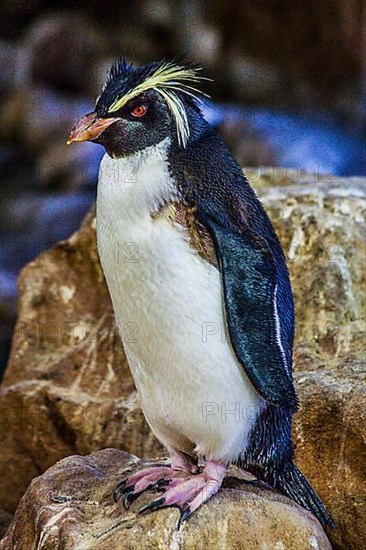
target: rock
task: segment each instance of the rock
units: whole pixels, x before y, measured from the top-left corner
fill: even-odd
[[[51,246],[59,240],[67,237],[80,226],[80,222],[92,205],[94,198],[94,191],[85,189],[81,192],[70,191],[62,194],[46,192],[38,194],[28,189],[23,189],[19,186],[14,194],[14,188],[5,190],[0,200],[0,206],[2,213],[0,224],[1,241],[0,254],[0,380],[7,353],[10,348],[10,341],[16,319],[17,285],[17,275],[21,267],[33,259],[41,252]]]
[[[297,463],[307,476],[311,479],[324,500],[328,503],[336,523],[336,529],[329,534],[333,545],[337,548],[347,549],[364,547],[366,531],[365,479],[366,447],[366,394],[365,390],[366,374],[365,365],[360,362],[340,360],[337,368],[322,367],[317,371],[304,371],[295,373],[295,382],[301,401],[301,411],[295,418],[293,438],[296,444]]]
[[[12,0],[3,0],[0,4],[0,28],[1,36],[4,36],[12,38],[18,34],[21,27],[28,23],[30,19],[40,8],[42,4],[42,0],[30,0],[26,2],[15,2]]]
[[[366,282],[365,259],[365,181],[361,178],[340,178],[333,176],[322,177],[315,173],[302,176],[299,171],[285,169],[248,172],[249,177],[257,189],[278,233],[287,258],[295,297],[296,318],[295,369],[312,369],[337,367],[341,361],[345,362],[364,359],[364,322],[366,307],[366,297],[364,290]]]
[[[236,4],[228,0],[216,3],[204,2],[205,9],[196,9],[195,26],[204,23],[217,26],[220,38],[220,48],[217,53],[216,66],[222,78],[222,93],[238,99],[242,102],[252,97],[251,83],[254,84],[256,96],[260,90],[261,83],[257,77],[257,70],[251,72],[248,58],[251,65],[255,64],[263,76],[262,95],[266,93],[266,104],[272,103],[283,104],[283,97],[285,93],[287,106],[297,104],[317,106],[322,101],[330,106],[338,95],[346,96],[349,87],[354,89],[353,97],[357,97],[359,117],[361,115],[362,95],[360,83],[362,78],[362,4],[356,1],[348,2],[347,7],[340,1],[332,2],[328,0],[312,5],[307,3],[295,4],[290,2],[283,5],[283,9],[273,9],[273,2],[267,0],[255,5],[247,5],[246,9],[238,10]],[[309,45],[309,36],[317,36],[319,40],[313,40]],[[181,23],[181,19],[177,19],[177,26]],[[193,49],[188,52],[194,55]],[[274,90],[270,87],[274,83]]]
[[[11,340],[17,314],[16,309],[16,276],[11,272],[0,267],[0,294],[1,298],[0,305],[0,383],[8,360]]]
[[[271,491],[232,477],[227,478],[221,491],[191,517],[178,533],[176,525],[179,514],[176,508],[170,508],[142,516],[137,515],[137,509],[157,495],[150,492],[133,503],[129,511],[125,511],[121,504],[113,504],[112,492],[117,482],[140,465],[140,461],[135,457],[114,449],[106,449],[85,457],[73,456],[60,461],[41,476],[34,479],[21,501],[10,529],[0,545],[0,549],[5,550],[39,548],[49,549],[58,548],[93,550],[110,548],[119,549],[183,548],[187,550],[199,548],[246,549],[271,549],[306,550],[310,549],[327,550],[331,548],[328,540],[318,521],[310,514],[285,497]]]
[[[298,463],[328,506],[339,527],[329,535],[340,548],[360,547],[359,542],[366,534],[362,452],[365,433],[362,423],[362,379],[365,318],[364,223],[364,189],[361,178],[337,179],[283,169],[259,169],[248,173],[271,217],[281,239],[288,261],[295,294],[297,329],[294,354],[295,378],[302,407],[295,421],[294,439],[298,449]],[[62,457],[75,453],[87,454],[103,447],[118,447],[143,457],[151,457],[163,451],[144,422],[116,329],[110,302],[96,254],[93,216],[91,212],[80,230],[70,240],[59,244],[26,267],[20,277],[19,315],[9,366],[1,389],[0,474],[7,484],[1,497],[0,505],[12,513],[30,480]],[[129,261],[121,246],[116,252],[116,261]]]
[[[4,123],[0,129],[0,137],[5,140],[13,140],[26,149],[34,154],[42,153],[52,145],[56,143],[65,143],[71,128],[77,119],[93,109],[93,101],[88,98],[74,98],[52,90],[44,86],[36,86],[31,82],[14,93],[0,108],[0,113],[3,118]]]
[[[303,177],[297,172],[284,169],[277,171],[258,171],[250,174],[255,184],[280,236],[287,258],[294,290],[297,325],[294,352],[295,383],[300,398],[301,408],[295,419],[294,428],[297,462],[329,507],[337,526],[330,535],[332,543],[340,548],[361,548],[366,535],[366,503],[364,499],[366,488],[365,468],[366,452],[366,403],[365,318],[366,300],[364,289],[366,284],[365,257],[365,185],[363,180],[355,178],[343,179],[330,176],[323,179],[314,174]]]
[[[10,524],[13,516],[1,508],[0,509],[0,540],[2,539],[6,532]]]
[[[73,93],[91,94],[95,92],[93,85],[93,69],[100,55],[104,52],[103,41],[93,25],[87,18],[85,14],[81,15],[76,12],[62,13],[48,13],[48,14],[36,19],[28,28],[24,39],[27,59],[24,63],[25,69],[23,77],[37,85],[48,87],[55,90],[67,91],[68,94]]]
[[[19,54],[19,48],[11,43],[0,39],[0,86],[3,94],[7,94],[14,88],[16,80],[16,72]]]

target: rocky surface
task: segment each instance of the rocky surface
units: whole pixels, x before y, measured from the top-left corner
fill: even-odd
[[[0,511],[0,540],[2,539],[6,532],[8,528],[13,516],[8,512],[1,508]]]
[[[360,549],[364,547],[366,534],[366,505],[365,501],[366,483],[365,469],[366,453],[366,404],[365,385],[366,379],[365,366],[357,362],[340,362],[339,367],[332,369],[324,367],[316,371],[304,371],[295,373],[295,382],[301,401],[301,410],[295,420],[293,438],[296,445],[297,463],[316,487],[329,508],[336,522],[336,529],[328,534],[335,548],[350,549]]]
[[[107,449],[85,457],[75,456],[64,459],[33,481],[20,503],[12,525],[0,545],[1,550],[64,549],[102,550],[112,548],[116,550],[165,548],[191,550],[210,548],[219,550],[236,549],[330,550],[331,546],[318,521],[310,514],[285,497],[234,477],[229,477],[225,480],[223,489],[184,524],[180,531],[175,530],[179,513],[174,507],[145,515],[137,515],[137,509],[157,495],[150,492],[133,503],[128,511],[112,501],[112,492],[118,481],[140,465],[137,458],[117,450]]]
[[[337,529],[330,534],[333,543],[339,548],[360,548],[366,535],[365,481],[364,477],[365,421],[365,360],[364,356],[365,300],[364,187],[360,179],[319,178],[315,174],[302,175],[286,170],[269,170],[247,171],[277,229],[287,257],[295,294],[297,325],[294,359],[296,385],[302,406],[295,420],[294,437],[299,465],[327,504],[337,524]],[[0,474],[3,481],[0,505],[9,512],[14,511],[29,482],[62,457],[76,453],[86,454],[104,447],[117,447],[143,457],[157,456],[162,450],[147,427],[140,409],[117,332],[110,302],[96,254],[93,213],[90,213],[79,232],[42,255],[23,270],[19,281],[20,291],[19,314],[9,366],[1,389],[0,404],[3,422],[0,427]],[[128,252],[121,249],[116,261],[129,261]]]

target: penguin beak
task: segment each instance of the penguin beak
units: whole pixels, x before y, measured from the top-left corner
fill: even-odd
[[[69,145],[74,142],[91,141],[97,138],[112,124],[118,120],[118,117],[112,118],[98,118],[95,112],[93,112],[81,118],[76,124],[69,135],[66,143]]]

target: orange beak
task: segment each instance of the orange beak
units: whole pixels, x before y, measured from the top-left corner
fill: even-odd
[[[101,135],[109,126],[118,120],[118,117],[112,118],[98,118],[95,112],[93,112],[81,118],[76,124],[68,137],[67,142],[68,145],[74,142],[90,141],[95,139]]]

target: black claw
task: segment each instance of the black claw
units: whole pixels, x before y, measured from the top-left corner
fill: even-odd
[[[163,496],[162,498],[154,500],[139,509],[138,514],[141,514],[148,510],[152,510],[151,511],[155,510],[160,507],[165,503],[165,499]]]
[[[116,504],[121,497],[121,496],[126,493],[126,492],[134,489],[134,485],[131,485],[127,486],[126,484],[126,480],[123,480],[116,486],[113,492],[113,499]]]
[[[177,530],[181,530],[180,529],[182,525],[188,518],[191,514],[192,513],[190,508],[191,507],[187,506],[185,508],[181,510],[180,516],[177,525]]]
[[[126,510],[128,510],[131,504],[139,495],[134,493],[134,486],[131,486],[128,491],[124,491],[123,505]]]

